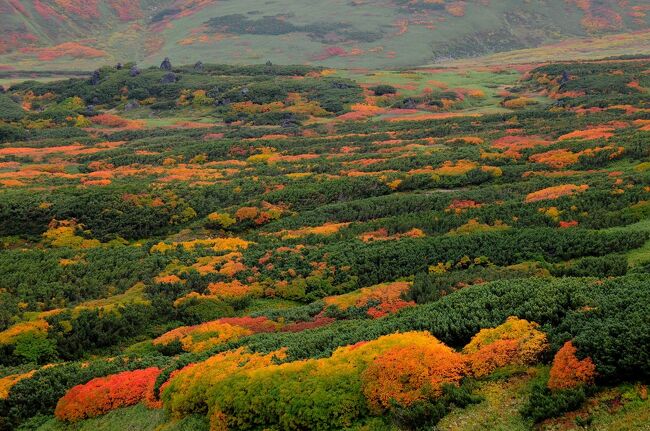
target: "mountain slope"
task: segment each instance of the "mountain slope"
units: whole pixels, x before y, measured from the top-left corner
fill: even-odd
[[[551,0],[534,2],[474,0],[462,1],[436,0],[343,0],[315,1],[274,0],[262,3],[254,0],[136,0],[0,0],[0,69],[23,68],[91,68],[109,61],[135,61],[153,64],[165,55],[183,63],[197,60],[234,63],[257,63],[261,62],[326,64],[338,67],[394,67],[423,64],[540,46],[565,40],[647,30],[649,5],[644,0]]]

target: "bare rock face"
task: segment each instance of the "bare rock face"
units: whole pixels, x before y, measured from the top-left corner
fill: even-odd
[[[130,101],[126,104],[124,110],[126,111],[130,111],[139,108],[140,106],[139,102],[137,100],[134,100]]]
[[[100,74],[99,70],[95,70],[92,75],[90,79],[90,84],[94,86],[99,84],[100,80]]]
[[[161,84],[168,84],[175,83],[178,79],[177,75],[172,72],[170,72],[166,74],[161,78]]]
[[[204,64],[200,61],[197,61],[194,66],[194,71],[201,72],[203,72],[204,68]]]
[[[165,57],[165,58],[161,64],[160,67],[160,69],[167,71],[171,71],[172,69],[172,65],[170,59],[167,57]]]
[[[130,70],[130,72],[129,73],[131,77],[133,77],[137,76],[141,73],[139,68],[138,67],[134,65]]]

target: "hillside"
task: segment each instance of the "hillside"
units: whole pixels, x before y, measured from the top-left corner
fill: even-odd
[[[397,71],[340,70],[309,66],[197,64],[146,68],[103,66],[92,77],[14,83],[0,98],[0,430],[76,431],[89,430],[431,430],[643,430],[648,425],[650,369],[650,105],[650,59],[642,56],[594,61],[520,65],[515,68],[479,65]]]
[[[648,6],[644,0],[557,0],[526,2],[515,0],[475,0],[461,1],[439,0],[393,0],[371,1],[359,0],[303,1],[277,0],[261,3],[255,0],[134,0],[0,0],[0,69],[49,70],[91,70],[103,64],[135,61],[144,65],[159,64],[162,57],[168,56],[180,63],[192,63],[196,61],[238,64],[264,63],[268,60],[281,64],[326,64],[333,67],[389,68],[420,65],[555,44],[563,41],[580,44],[586,39],[608,37],[603,44],[616,43],[612,35],[639,35],[639,39],[621,48],[627,54],[647,52]]]

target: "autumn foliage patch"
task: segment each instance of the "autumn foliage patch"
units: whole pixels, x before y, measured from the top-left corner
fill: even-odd
[[[468,355],[469,368],[474,376],[481,377],[488,375],[496,369],[508,365],[532,365],[539,359],[539,355],[548,348],[545,334],[538,329],[540,325],[510,316],[504,324],[492,329],[483,329],[473,337],[471,341],[462,351]]]
[[[69,390],[59,401],[55,410],[55,415],[58,419],[72,422],[87,418],[98,416],[117,408],[136,404],[144,400],[160,372],[158,368],[153,367],[141,370],[127,371],[105,377],[96,378],[85,384],[76,386]]]
[[[394,401],[406,407],[416,401],[441,394],[443,384],[457,384],[465,374],[465,361],[461,355],[432,337],[427,343],[395,347],[379,355],[368,367],[362,375],[364,393],[371,407],[378,411],[390,408]]]
[[[574,184],[567,184],[565,185],[553,186],[534,192],[527,194],[525,201],[528,202],[534,202],[544,200],[549,200],[556,199],[563,196],[568,196],[585,191],[590,187],[585,184],[579,186]]]
[[[555,355],[551,369],[548,385],[549,389],[565,389],[574,388],[578,386],[592,384],[596,375],[596,371],[594,363],[589,357],[579,360],[576,356],[577,349],[573,345],[572,341],[567,341],[559,351]]]

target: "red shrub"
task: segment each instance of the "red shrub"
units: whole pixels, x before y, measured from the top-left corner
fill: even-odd
[[[78,385],[69,390],[58,402],[55,411],[55,415],[58,419],[66,421],[75,421],[104,414],[116,408],[133,405],[150,398],[147,394],[152,389],[156,379],[161,372],[158,368],[153,367],[142,370],[127,371],[112,375],[93,379],[86,384]]]

